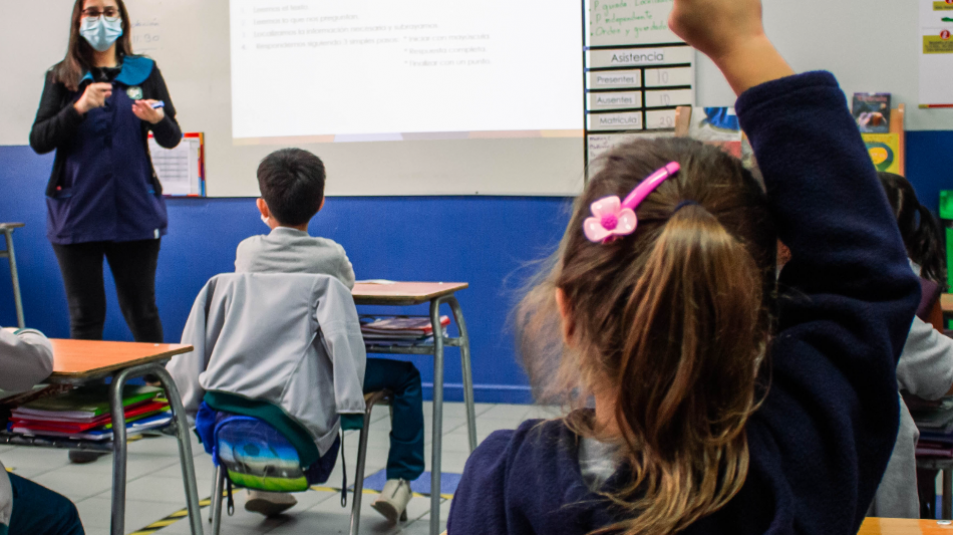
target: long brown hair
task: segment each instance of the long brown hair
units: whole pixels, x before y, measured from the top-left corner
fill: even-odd
[[[921,267],[921,276],[939,284],[945,289],[948,283],[947,279],[946,250],[944,242],[944,231],[939,222],[929,209],[921,204],[911,183],[902,176],[880,171],[879,176],[897,221],[909,258]]]
[[[94,50],[79,33],[83,9],[86,0],[76,0],[73,7],[69,42],[65,58],[52,68],[53,81],[64,84],[70,91],[77,91],[81,80],[91,67]],[[133,53],[131,42],[129,16],[123,0],[116,0],[117,6],[121,16],[123,33],[116,42],[116,53],[119,58]]]
[[[748,451],[744,425],[758,403],[759,382],[772,323],[776,235],[763,190],[739,161],[714,148],[686,139],[639,141],[617,148],[599,162],[600,168],[576,203],[571,220],[550,269],[525,296],[515,310],[521,357],[538,398],[548,401],[566,401],[579,408],[596,392],[614,402],[614,416],[622,433],[621,460],[631,475],[621,489],[606,495],[625,519],[598,532],[658,535],[675,533],[724,506],[741,489],[748,471]],[[593,202],[607,195],[625,196],[643,179],[670,161],[680,162],[681,172],[661,184],[638,208],[637,232],[609,244],[591,243],[581,230]],[[582,436],[600,436],[603,432],[588,412],[573,411],[565,421]],[[562,342],[555,289],[563,290],[572,326],[570,346]]]

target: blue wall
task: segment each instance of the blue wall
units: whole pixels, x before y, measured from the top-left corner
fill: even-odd
[[[377,279],[468,282],[471,287],[458,294],[470,331],[477,400],[487,402],[524,402],[530,399],[524,375],[515,360],[512,337],[507,330],[507,318],[515,290],[530,272],[526,264],[550,253],[557,244],[568,217],[568,200],[557,198],[440,197],[380,198],[334,197],[312,223],[310,232],[336,240],[346,248],[359,279]],[[208,279],[218,273],[232,271],[235,248],[241,240],[251,235],[266,233],[252,198],[234,199],[178,199],[169,201],[169,235],[163,239],[157,278],[158,303],[168,342],[178,341],[195,296]],[[27,322],[52,337],[69,337],[67,302],[55,257],[45,234],[45,203],[43,194],[52,164],[52,156],[36,156],[29,147],[0,147],[0,221],[20,221],[28,225],[14,234]],[[105,339],[132,340],[120,313],[111,280],[107,282],[109,302]],[[6,264],[0,263],[0,325],[16,324]],[[449,349],[446,369],[447,399],[462,400],[459,359],[456,349]],[[412,356],[427,383],[432,382],[432,358]],[[427,314],[425,306],[410,312]]]
[[[507,328],[507,316],[513,301],[514,291],[531,271],[526,264],[547,255],[556,246],[568,216],[568,200],[548,198],[446,197],[332,198],[312,224],[310,232],[336,240],[347,249],[359,279],[382,278],[397,280],[468,281],[471,288],[458,294],[470,328],[477,401],[529,401],[527,383],[514,357],[512,337]],[[266,232],[251,199],[170,200],[170,234],[164,239],[157,280],[158,301],[168,341],[178,340],[195,295],[210,276],[233,270],[234,248],[245,237]],[[22,221],[28,225],[15,234],[27,322],[54,337],[68,337],[68,312],[57,263],[45,235],[45,204],[43,193],[52,163],[52,156],[37,156],[27,147],[0,147],[0,221]],[[924,204],[936,210],[940,189],[953,189],[953,132],[908,132],[907,174]],[[110,281],[106,339],[131,340],[131,336],[122,320]],[[15,324],[7,267],[0,264],[0,325]],[[459,361],[450,349],[447,362],[447,399],[462,400]],[[425,357],[413,358],[427,383],[432,379],[431,360]],[[413,313],[427,313],[423,307]]]

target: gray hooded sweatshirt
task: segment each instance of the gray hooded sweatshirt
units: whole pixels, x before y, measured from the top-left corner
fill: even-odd
[[[25,391],[52,374],[53,360],[52,346],[43,334],[35,330],[25,329],[17,331],[0,330],[0,389],[7,393]],[[0,462],[0,533],[7,533],[13,507],[11,485],[5,467]]]
[[[167,366],[180,392],[186,413],[193,421],[206,392],[218,391],[273,403],[309,431],[321,455],[325,454],[337,437],[340,414],[364,414],[363,388],[366,354],[358,317],[351,292],[337,279],[328,275],[235,273],[218,275],[209,281],[197,297],[182,335],[182,343],[194,346],[193,352],[174,357]]]

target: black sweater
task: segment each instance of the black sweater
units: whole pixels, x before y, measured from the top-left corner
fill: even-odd
[[[770,348],[772,382],[765,401],[745,426],[750,449],[750,470],[742,490],[726,507],[691,526],[686,534],[854,534],[858,530],[893,449],[899,421],[895,368],[919,300],[919,285],[909,266],[901,238],[872,164],[835,79],[829,73],[808,73],[754,87],[739,98],[736,107],[741,123],[750,138],[765,179],[769,199],[782,241],[790,247],[794,258],[782,271],[778,333]],[[559,421],[527,422],[515,431],[498,431],[487,438],[469,459],[449,514],[449,535],[486,534],[583,534],[614,521],[604,499],[588,490],[579,472],[576,436]]]

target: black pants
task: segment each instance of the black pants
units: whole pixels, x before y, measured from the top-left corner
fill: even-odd
[[[137,342],[163,343],[163,331],[155,299],[155,276],[160,245],[160,239],[125,242],[92,242],[68,245],[53,245],[64,281],[69,308],[71,339],[102,340],[106,314],[106,299],[103,272],[103,257],[107,259],[116,284],[118,299],[122,313]]]

